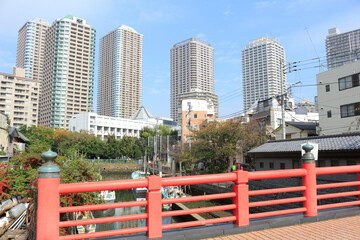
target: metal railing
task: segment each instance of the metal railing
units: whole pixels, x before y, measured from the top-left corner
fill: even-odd
[[[306,152],[302,158],[303,162],[301,169],[296,169],[250,172],[241,170],[231,173],[161,178],[157,176],[151,176],[144,179],[108,181],[83,183],[60,184],[59,171],[50,163],[57,157],[49,157],[45,154],[46,163],[39,169],[38,194],[37,239],[74,239],[95,238],[145,232],[149,238],[161,238],[163,230],[174,229],[227,222],[232,222],[238,226],[248,226],[251,219],[297,213],[302,213],[306,216],[317,216],[318,210],[348,206],[360,205],[360,178],[358,174],[357,181],[342,183],[322,184],[317,186],[316,175],[347,173],[360,173],[360,165],[337,167],[316,168],[313,156],[310,152],[313,147],[305,144],[304,148]],[[146,200],[116,203],[66,207],[60,207],[60,194],[114,190],[132,189],[133,188],[147,188]],[[226,193],[178,198],[163,199],[160,191],[161,187],[213,183],[220,182],[233,182],[232,192]],[[124,229],[63,236],[59,236],[59,228],[64,227],[134,220],[146,219],[146,226]],[[71,221],[60,221],[59,214],[71,212],[100,210],[114,208],[123,208],[137,206],[146,206],[146,213],[130,215]],[[303,177],[302,186],[280,188],[249,191],[248,180],[254,180],[280,178],[289,178],[292,177]],[[233,210],[233,216],[162,225],[162,218],[175,216],[226,210]],[[217,206],[162,212],[162,204],[168,204],[210,200],[232,198],[232,204]],[[249,202],[249,196],[283,193],[287,192],[303,192],[302,196],[296,197],[254,202]],[[280,204],[294,203],[296,202],[303,203],[301,207],[267,212],[251,213],[249,208]],[[329,204],[318,206],[317,199],[345,197],[346,196],[359,196],[355,201]],[[357,191],[317,195],[317,189],[347,187],[349,186],[358,186]]]
[[[143,163],[143,159],[87,159],[86,161],[93,163],[97,163],[102,164],[102,163],[119,164],[141,164]]]

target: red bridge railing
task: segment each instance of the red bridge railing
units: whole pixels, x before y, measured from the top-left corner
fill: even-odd
[[[48,152],[43,155],[47,162],[39,171],[38,190],[37,239],[64,239],[79,239],[112,236],[145,232],[149,238],[161,238],[163,230],[182,228],[226,222],[232,222],[238,226],[248,226],[250,219],[297,213],[302,213],[306,216],[317,216],[317,211],[323,209],[360,205],[360,178],[358,174],[358,181],[317,185],[316,180],[317,175],[345,173],[360,173],[360,165],[337,167],[329,167],[317,168],[309,149],[304,149],[308,152],[303,156],[302,169],[297,169],[251,172],[241,170],[231,173],[177,177],[161,178],[157,176],[150,176],[145,179],[109,181],[82,183],[60,184],[59,171],[51,162],[57,157]],[[146,200],[116,203],[68,207],[60,207],[60,194],[112,190],[132,189],[133,188],[147,188]],[[233,182],[232,192],[226,193],[187,197],[181,198],[163,199],[160,191],[161,187],[212,183]],[[99,210],[114,208],[125,208],[146,205],[146,213],[140,214],[71,221],[60,221],[59,213]],[[135,220],[146,219],[146,226],[124,229],[74,235],[60,236],[58,228],[65,227]],[[249,191],[248,181],[253,180],[282,178],[290,177],[303,177],[302,186]],[[233,216],[171,224],[162,225],[162,218],[167,217],[225,210],[233,210]],[[232,204],[210,207],[162,212],[162,204],[211,200],[225,198],[232,198]],[[289,203],[302,202],[304,207],[250,214],[249,208]],[[301,197],[288,198],[253,202],[249,202],[249,196],[283,193],[287,192],[303,192]],[[336,193],[317,195],[317,189],[346,187],[349,186],[358,186],[358,191]],[[345,197],[348,196],[358,196],[357,201],[318,205],[316,200],[331,198]]]

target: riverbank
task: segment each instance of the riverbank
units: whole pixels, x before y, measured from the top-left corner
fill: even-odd
[[[113,173],[126,172],[140,169],[141,165],[139,164],[117,164],[107,163],[103,163],[101,164],[100,165],[100,169],[101,173]]]

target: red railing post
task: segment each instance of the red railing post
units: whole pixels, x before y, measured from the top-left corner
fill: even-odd
[[[357,181],[360,181],[360,172],[358,172],[357,175]],[[360,191],[360,185],[358,185],[358,191]],[[358,199],[360,202],[360,196],[359,194]],[[356,165],[360,165],[360,164],[358,164]],[[359,205],[359,207],[360,207],[360,206]]]
[[[49,150],[40,156],[47,162],[41,166],[38,171],[38,188],[37,221],[37,240],[54,240],[59,239],[59,223],[60,219],[59,215],[60,203],[59,189],[60,181],[60,170],[54,162],[57,156],[57,154]]]
[[[161,238],[162,236],[162,198],[160,190],[161,188],[161,178],[157,176],[151,176],[147,178],[148,180],[148,192],[146,193],[146,197],[148,202],[147,209],[148,219],[147,217],[148,237],[151,238]]]
[[[237,177],[232,188],[233,192],[237,194],[236,195],[233,199],[233,203],[237,206],[236,207],[233,211],[233,213],[236,218],[235,224],[239,226],[248,226],[249,224],[249,191],[247,183],[248,183],[248,171],[239,170],[237,172],[236,170]]]
[[[311,151],[314,147],[308,143],[302,147],[305,151],[306,152],[302,157],[302,168],[306,170],[306,174],[303,178],[303,184],[306,188],[303,193],[303,194],[306,199],[304,202],[304,206],[306,209],[305,215],[311,217],[313,216],[317,216],[317,191],[316,184],[317,186],[316,177],[316,166],[314,156],[311,152]]]

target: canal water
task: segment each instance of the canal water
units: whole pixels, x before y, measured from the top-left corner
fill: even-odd
[[[94,218],[111,217],[116,216],[120,216],[138,214],[147,212],[145,205],[140,207],[120,208],[104,210],[93,211]],[[142,219],[138,220],[126,221],[101,224],[97,224],[96,228],[96,232],[122,229],[140,227],[146,226],[146,219]],[[115,191],[116,198],[114,202],[123,202],[136,201],[135,195],[131,189],[127,190],[119,190]],[[131,179],[131,171],[127,172],[113,173],[108,173],[102,174],[103,181],[112,180]],[[170,217],[162,218],[162,224],[169,224],[179,221]]]

